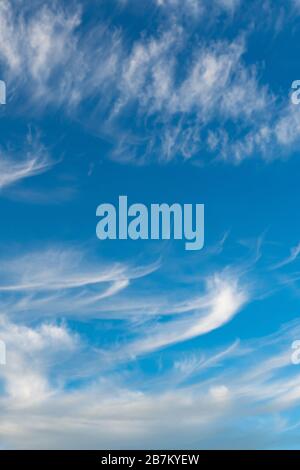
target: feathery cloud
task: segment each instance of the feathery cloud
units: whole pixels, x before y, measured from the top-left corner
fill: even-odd
[[[6,188],[22,180],[39,174],[47,171],[54,164],[46,148],[40,143],[39,139],[29,134],[28,135],[21,151],[16,152],[10,149],[4,149],[0,150],[0,189]]]

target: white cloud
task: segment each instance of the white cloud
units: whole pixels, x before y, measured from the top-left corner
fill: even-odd
[[[11,365],[12,370],[6,373],[0,370],[5,386],[6,394],[1,399],[1,409],[0,432],[2,447],[24,449],[115,448],[207,448],[267,448],[281,442],[285,434],[291,426],[295,434],[295,422],[292,413],[288,419],[285,411],[293,411],[299,402],[299,379],[296,366],[287,376],[281,374],[289,365],[289,357],[281,347],[295,332],[295,324],[275,336],[241,344],[239,353],[233,348],[230,354],[220,355],[218,369],[213,362],[208,375],[204,378],[196,375],[192,377],[192,383],[176,387],[168,374],[161,373],[148,384],[143,378],[129,386],[125,376],[101,374],[101,379],[74,391],[67,387],[69,376],[62,376],[58,386],[48,379],[56,369],[49,366],[49,359],[59,351],[69,355],[73,352],[75,363],[80,352],[78,340],[64,327],[59,327],[59,338],[53,344],[53,335],[48,336],[52,326],[48,325],[48,331],[43,331],[44,327],[21,329],[6,322],[6,339],[10,338],[18,351],[18,366]],[[29,337],[35,338],[36,349],[39,353],[35,362],[28,362],[26,342]],[[226,361],[230,361],[231,367],[224,367]],[[19,370],[22,363],[22,374],[13,373]],[[285,412],[285,419],[280,419],[281,412]],[[25,386],[20,389],[15,388],[20,384]],[[178,419],[182,425],[178,429]],[[33,349],[31,357],[35,357]]]
[[[193,36],[193,29],[183,22],[159,17],[159,26],[156,32],[145,31],[140,38],[130,41],[125,30],[108,25],[102,20],[88,29],[83,24],[83,10],[79,5],[70,12],[63,4],[56,2],[34,10],[20,0],[18,10],[12,2],[6,0],[1,4],[0,15],[1,33],[0,40],[0,61],[14,99],[19,99],[25,112],[31,115],[49,108],[61,108],[69,118],[75,118],[96,133],[114,142],[112,156],[115,160],[144,162],[150,160],[168,161],[178,158],[199,160],[222,159],[235,164],[255,155],[267,159],[274,159],[299,144],[298,110],[276,98],[268,86],[260,80],[261,63],[249,63],[245,58],[247,51],[246,37],[238,36],[229,41],[220,35],[215,40]],[[208,12],[206,3],[189,0],[186,4],[186,10],[200,16],[203,20],[224,9],[232,13],[239,3],[232,0],[217,0]],[[160,1],[159,9],[174,12],[183,10],[176,0]],[[15,168],[23,173],[27,168]],[[89,113],[84,111],[88,101]]]
[[[104,22],[90,28],[88,34],[82,27],[82,15],[79,7],[71,13],[57,3],[30,11],[20,1],[20,10],[16,10],[11,2],[5,1],[0,11],[0,21],[3,25],[0,55],[11,84],[15,82],[16,96],[22,96],[22,104],[30,114],[49,106],[62,107],[67,115],[82,119],[86,99],[93,103],[89,115],[84,112],[84,122],[96,132],[118,142],[113,153],[114,158],[124,160],[155,158],[164,161],[179,157],[187,158],[196,157],[207,150],[208,136],[215,145],[210,146],[213,154],[222,155],[226,154],[229,161],[242,160],[244,150],[247,156],[253,150],[248,142],[243,144],[244,134],[249,127],[253,129],[251,135],[257,135],[264,122],[268,123],[273,97],[266,87],[260,85],[257,76],[257,67],[246,65],[242,57],[246,51],[246,42],[240,39],[211,41],[195,40],[192,44],[189,29],[185,25],[163,22],[157,33],[146,34],[129,45],[124,31],[107,26]],[[227,125],[233,125],[241,135],[237,139],[241,149],[230,155],[231,145],[218,135]],[[130,129],[123,124],[129,112],[135,112],[135,120]],[[198,10],[200,3],[190,0],[187,4],[188,10]],[[218,3],[231,10],[233,2],[219,0]],[[163,3],[169,8],[176,8],[177,2],[172,0],[172,5]],[[187,58],[183,67],[181,59],[184,52]],[[216,130],[214,124],[217,119],[220,123]],[[212,126],[215,137],[211,136]]]
[[[102,302],[118,294],[129,287],[131,282],[147,276],[159,268],[159,261],[148,265],[134,266],[118,263],[109,263],[102,260],[91,260],[89,253],[79,249],[59,246],[55,247],[50,247],[43,250],[33,251],[26,254],[20,254],[2,259],[0,271],[0,292],[2,292],[2,298],[0,303],[3,309],[9,309],[11,317],[22,315],[28,317],[53,317],[58,314],[75,316],[82,315],[96,317],[102,316],[101,309]]]
[[[224,279],[216,277],[208,281],[208,291],[202,300],[204,306],[198,310],[195,308],[186,316],[182,310],[181,316],[164,323],[159,323],[153,327],[146,326],[146,331],[143,338],[128,346],[128,353],[132,355],[139,355],[151,352],[173,344],[181,342],[203,335],[220,328],[231,320],[242,308],[248,300],[248,294],[246,290],[239,286],[236,279]]]
[[[119,46],[119,34],[107,30],[105,25],[98,25],[83,38],[79,31],[82,17],[80,4],[75,2],[72,9],[56,1],[46,5],[38,0],[30,7],[22,0],[18,1],[18,6],[9,0],[5,0],[1,2],[0,15],[0,61],[4,67],[5,78],[9,85],[10,91],[15,90],[15,95],[22,98],[22,105],[26,113],[31,115],[35,111],[39,112],[50,105],[56,108],[63,106],[66,113],[73,111],[85,99],[98,94],[97,101],[104,100],[106,88],[112,84],[111,80],[115,74],[114,82],[117,76],[117,64],[120,59]]]
[[[232,11],[236,10],[240,3],[240,0],[217,0],[217,2],[219,5],[227,10]]]
[[[293,247],[290,251],[290,255],[286,258],[272,266],[272,269],[278,269],[285,266],[289,265],[289,264],[294,262],[298,257],[300,253],[300,243],[295,247]]]
[[[210,393],[215,400],[218,401],[222,401],[227,400],[230,394],[229,388],[224,385],[221,385],[219,386],[212,387],[210,390]]]
[[[0,189],[3,189],[16,183],[22,180],[39,174],[47,171],[54,164],[50,157],[46,148],[39,142],[38,138],[34,137],[29,133],[26,140],[21,150],[17,151],[9,149],[0,149]]]
[[[52,324],[43,324],[35,329],[28,327],[11,323],[6,317],[0,316],[0,334],[2,339],[5,343],[7,352],[7,358],[6,365],[0,369],[0,378],[4,379],[5,387],[4,395],[11,404],[11,405],[19,407],[32,405],[44,400],[51,394],[51,386],[49,380],[46,375],[51,361],[57,361],[59,353],[63,353],[67,351],[73,351],[76,346],[77,339],[71,335],[65,327]]]
[[[215,14],[219,12],[224,10],[228,12],[232,12],[236,10],[239,5],[240,0],[212,0],[208,2],[205,0],[156,0],[157,5],[162,8],[166,9],[169,15],[175,14],[178,20],[182,19],[182,16],[185,15],[191,18],[197,19],[202,18],[204,15],[209,16],[209,10],[214,10]]]
[[[205,44],[198,43],[192,47],[188,66],[184,67],[178,78],[179,58],[188,41],[186,30],[177,27],[169,30],[157,37],[135,43],[130,57],[125,61],[124,72],[119,83],[119,98],[112,114],[115,119],[131,106],[137,106],[137,128],[139,124],[139,117],[148,116],[147,139],[135,139],[133,134],[121,136],[115,154],[116,159],[134,159],[141,155],[141,160],[154,157],[167,161],[180,156],[186,158],[196,157],[201,158],[202,151],[207,154],[209,150],[214,154],[232,161],[239,161],[253,153],[256,148],[262,147],[268,135],[266,131],[270,117],[274,99],[266,87],[259,84],[255,67],[247,67],[243,62],[243,56],[246,50],[244,40],[238,39],[232,42],[222,41]],[[239,135],[234,139],[235,151],[231,153],[233,146],[226,132],[226,125],[234,125]],[[254,135],[252,144],[249,140],[249,125]],[[242,148],[238,153],[237,144]]]
[[[180,0],[156,0],[157,5],[160,7],[166,8],[169,14],[176,13],[177,16],[179,13],[194,17],[195,18],[199,18],[204,12],[204,2],[201,0],[184,0],[180,2]]]
[[[285,425],[273,418],[293,410],[299,403],[298,389],[300,385],[297,368],[290,365],[290,340],[300,334],[299,325],[294,324],[270,337],[245,342],[234,339],[229,345],[206,348],[201,340],[192,348],[155,352],[173,344],[207,334],[227,324],[249,301],[250,293],[243,279],[243,269],[233,267],[208,278],[206,291],[196,284],[193,273],[181,284],[180,268],[177,263],[178,283],[171,298],[161,292],[161,273],[155,273],[156,265],[134,268],[124,265],[102,264],[96,259],[91,260],[84,251],[50,249],[0,261],[2,296],[12,295],[12,306],[1,304],[0,310],[10,315],[0,315],[0,338],[7,344],[7,365],[0,368],[1,393],[0,402],[0,441],[3,448],[146,448],[221,448],[266,447],[271,446],[286,428],[295,424],[291,416]],[[108,303],[104,307],[110,326],[115,318],[126,326],[120,338],[120,329],[110,329],[112,339],[103,342],[102,329],[95,329],[96,340],[89,343],[84,332],[82,338],[65,324],[57,321],[71,305],[73,318],[81,310],[89,315],[88,299],[101,310],[94,298],[103,294],[102,284],[107,284],[111,291]],[[133,322],[126,297],[119,299],[124,309],[114,316],[115,283],[123,282],[127,292],[134,281],[138,283],[128,295],[136,309]],[[137,359],[138,354],[147,355],[157,373],[144,374]],[[152,282],[158,282],[161,297],[157,298]],[[151,292],[152,303],[142,294]],[[252,422],[246,427],[240,426],[246,420]],[[151,272],[153,279],[142,279]],[[22,314],[17,316],[18,302]],[[33,311],[33,317],[26,315],[27,311]],[[177,430],[179,418],[182,432]],[[264,431],[261,436],[260,422]],[[10,286],[9,294],[4,288]]]
[[[76,42],[72,32],[79,24],[79,13],[66,14],[61,8],[56,10],[36,2],[36,9],[28,14],[25,2],[20,1],[17,5],[8,0],[4,0],[1,4],[0,11],[0,23],[1,27],[0,40],[0,57],[6,66],[7,78],[11,88],[14,78],[21,88],[26,87],[34,99],[44,99],[44,106],[55,92],[50,82],[57,66],[65,67],[70,56],[76,52]],[[57,99],[59,99],[59,91],[57,91]]]
[[[220,43],[204,49],[200,48],[195,57],[194,63],[186,78],[181,84],[178,90],[175,89],[170,104],[170,112],[190,113],[194,111],[201,116],[206,116],[206,119],[212,119],[216,117],[220,119],[237,118],[249,118],[260,111],[265,110],[268,102],[268,97],[265,89],[259,87],[253,74],[242,65],[241,58],[245,50],[242,42],[237,41],[236,43]]]

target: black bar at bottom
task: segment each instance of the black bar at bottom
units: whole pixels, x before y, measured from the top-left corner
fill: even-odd
[[[221,451],[210,450],[212,451],[169,450],[161,451],[162,450],[148,451],[135,450],[129,451],[79,451],[75,450],[71,451],[12,451],[2,450],[0,453],[0,464],[8,464],[16,462],[49,465],[58,463],[62,464],[72,463],[89,465],[89,468],[98,467],[106,468],[109,465],[120,465],[125,468],[137,468],[142,465],[155,466],[161,465],[176,466],[182,465],[201,466],[216,464],[225,464],[230,462],[243,464],[246,462],[252,464],[257,462],[261,463],[266,462],[270,463],[276,452],[276,458],[277,464],[280,463],[287,465],[287,459],[291,458],[294,460],[297,455],[294,451]]]

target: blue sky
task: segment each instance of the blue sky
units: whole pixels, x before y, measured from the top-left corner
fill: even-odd
[[[291,364],[292,342],[300,339],[299,306],[299,197],[300,107],[291,103],[291,83],[299,78],[300,4],[299,0],[143,0],[43,1],[3,0],[0,4],[0,78],[7,84],[7,104],[0,107],[1,140],[0,145],[0,338],[7,345],[7,364],[0,367],[0,447],[5,449],[38,448],[173,448],[207,449],[220,448],[286,449],[299,447],[300,366]],[[96,207],[103,202],[117,203],[119,195],[127,195],[130,203],[205,204],[205,248],[197,253],[184,250],[184,241],[99,241],[96,236]]]

